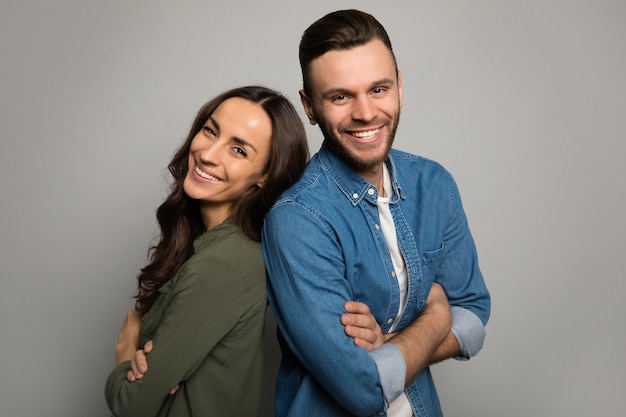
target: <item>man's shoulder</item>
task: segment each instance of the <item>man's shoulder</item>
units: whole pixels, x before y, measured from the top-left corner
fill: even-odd
[[[308,195],[317,193],[324,189],[326,186],[320,183],[320,177],[324,175],[324,173],[318,158],[314,155],[308,163],[303,175],[291,186],[283,192],[276,203],[277,204],[285,203],[291,201],[301,198],[304,198]]]
[[[418,155],[396,149],[391,149],[389,153],[389,158],[397,169],[401,172],[405,170],[409,170],[414,173],[417,170],[423,172],[434,173],[448,175],[448,171],[438,162],[423,156]]]

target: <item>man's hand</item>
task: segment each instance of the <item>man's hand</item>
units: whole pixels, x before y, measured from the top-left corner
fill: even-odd
[[[370,352],[390,340],[401,332],[397,332],[382,334],[380,327],[366,304],[353,301],[349,301],[344,304],[346,314],[341,315],[341,322],[344,326],[346,334],[354,339],[354,344]],[[457,341],[453,334],[450,331],[437,349],[431,356],[428,364],[431,365],[449,358],[459,355],[460,351]],[[445,307],[442,318],[449,316],[449,308],[445,292],[441,286],[435,283],[431,288],[427,302],[427,306],[432,307],[434,303]]]
[[[139,314],[134,308],[128,311],[122,326],[115,349],[116,357],[116,365],[128,360],[132,360],[136,351],[139,347],[139,331],[141,322],[141,318]]]
[[[385,336],[390,337],[390,335],[383,335],[380,327],[371,313],[367,304],[354,301],[349,301],[344,304],[345,313],[341,317],[341,323],[343,324],[346,335],[353,338],[355,345],[364,349],[369,352],[381,346],[386,340]]]

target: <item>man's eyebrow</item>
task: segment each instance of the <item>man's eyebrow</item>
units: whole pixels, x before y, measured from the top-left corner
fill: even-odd
[[[351,90],[349,88],[338,87],[334,88],[330,88],[322,92],[322,97],[329,97],[334,95],[343,94],[351,94]],[[379,86],[383,85],[387,86],[395,84],[395,80],[388,78],[383,78],[370,83],[369,88],[370,90]]]
[[[249,142],[243,138],[237,137],[236,136],[231,138],[233,141],[242,146],[251,148],[253,151],[257,152],[256,148]],[[212,116],[210,116],[209,119],[213,124],[214,125],[217,132],[219,133],[220,129],[219,121],[218,123]]]
[[[383,85],[393,85],[397,82],[395,80],[387,78],[383,78],[371,83],[370,88],[372,89],[378,86]]]
[[[331,88],[322,92],[322,97],[327,97],[340,94],[348,94],[350,93],[349,89],[343,88]]]

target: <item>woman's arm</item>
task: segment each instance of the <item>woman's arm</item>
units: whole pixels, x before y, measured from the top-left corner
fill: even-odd
[[[139,349],[135,352],[134,357],[131,361],[130,365],[131,369],[127,373],[127,380],[130,382],[134,382],[143,378],[148,369],[147,355],[152,351],[153,347],[153,341],[151,340],[144,345],[143,349]],[[180,387],[178,383],[169,392],[170,395],[176,393]]]
[[[142,326],[151,326],[150,321],[157,320],[154,336],[154,347],[150,353],[150,370],[139,380],[132,382],[127,379],[136,350],[132,351],[132,356],[118,365],[108,378],[105,390],[105,396],[110,409],[117,416],[147,417],[155,415],[166,400],[173,387],[186,380],[206,357],[212,349],[236,323],[240,315],[235,300],[241,297],[241,287],[231,278],[237,274],[231,267],[218,260],[208,263],[204,262],[197,263],[192,262],[185,265],[167,292],[162,293],[159,300],[145,318]]]
[[[137,350],[139,347],[139,333],[141,321],[139,314],[135,309],[131,309],[127,313],[121,329],[115,349],[116,359],[116,366],[123,362],[128,361],[133,359]]]

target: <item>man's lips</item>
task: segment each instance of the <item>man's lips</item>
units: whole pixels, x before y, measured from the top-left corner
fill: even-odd
[[[372,137],[376,135],[380,130],[380,128],[375,128],[377,129],[373,129],[364,131],[359,131],[349,132],[354,136],[363,139],[371,138]]]
[[[351,136],[359,142],[366,143],[375,141],[378,137],[383,128],[380,127],[378,128],[370,129],[366,130],[352,131],[348,130],[344,131]]]

